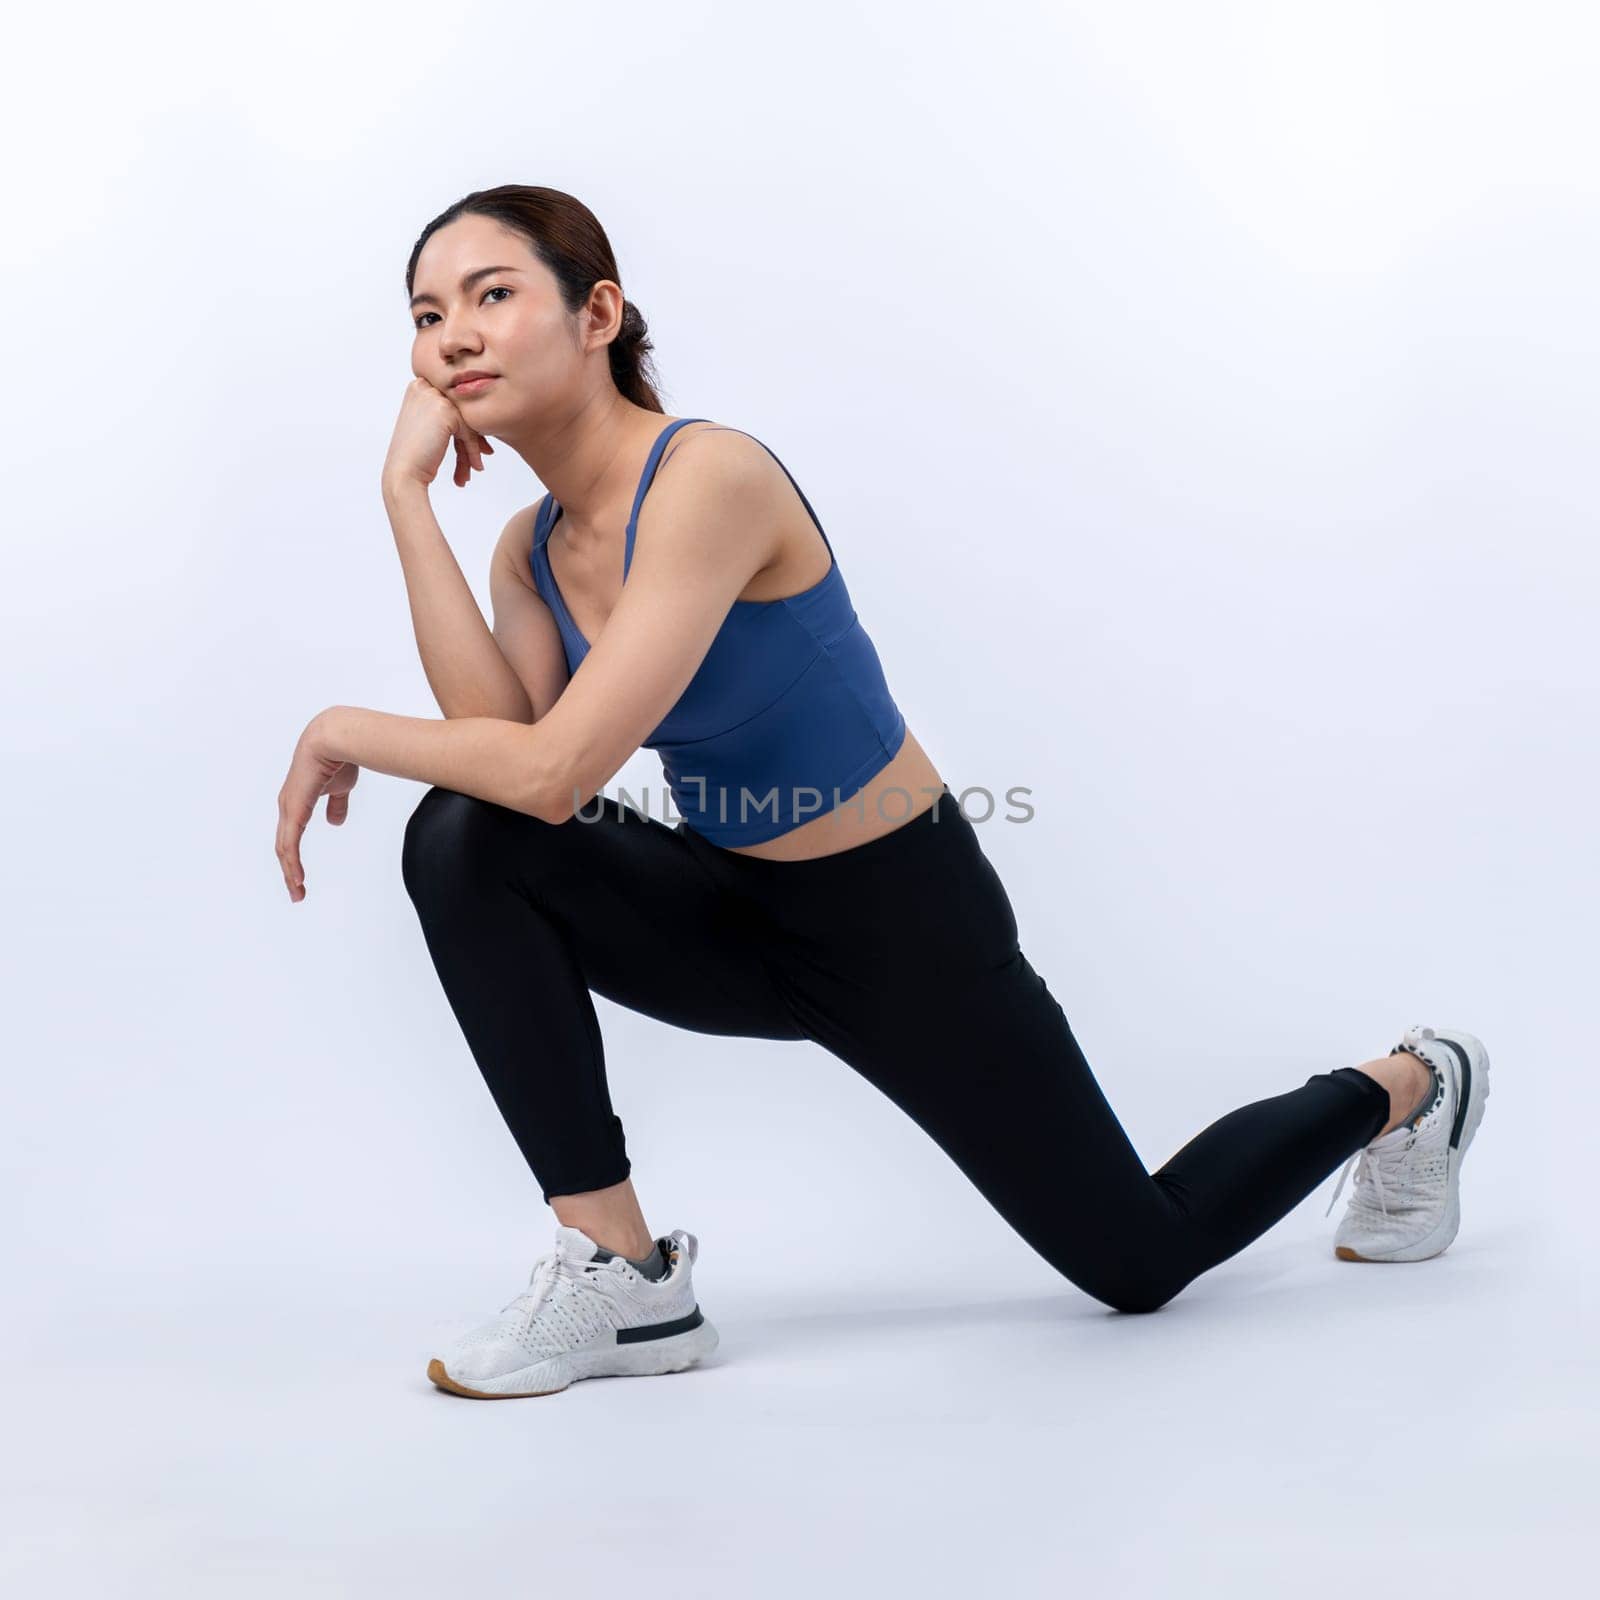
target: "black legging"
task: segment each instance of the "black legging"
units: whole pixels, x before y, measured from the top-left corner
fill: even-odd
[[[1014,912],[999,878],[949,789],[923,814],[866,844],[814,860],[783,862],[734,854],[601,795],[559,826],[438,786],[426,793],[405,828],[402,874],[440,980],[478,1066],[546,1198],[613,1186],[630,1174],[622,1125],[611,1106],[592,991],[664,1022],[701,1033],[816,1042],[858,1071],[906,1112],[942,1147],[1021,1237],[1078,1287],[1120,1311],[1151,1311],[1266,1230],[1383,1127],[1390,1114],[1387,1090],[1352,1067],[1310,1077],[1302,1087],[1232,1110],[1149,1174],[1101,1092],[1059,1005],[1020,949]]]

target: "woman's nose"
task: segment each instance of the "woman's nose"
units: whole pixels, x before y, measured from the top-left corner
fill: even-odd
[[[463,320],[453,323],[446,321],[442,329],[439,347],[442,355],[452,359],[461,352],[476,349],[478,342],[471,327]]]

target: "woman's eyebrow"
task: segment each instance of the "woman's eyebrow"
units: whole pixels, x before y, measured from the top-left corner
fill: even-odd
[[[460,288],[464,291],[470,289],[476,282],[488,276],[509,272],[516,273],[519,269],[509,266],[500,265],[482,267],[464,275],[460,281]],[[437,298],[427,293],[419,293],[413,296],[409,304],[412,310],[422,303],[441,304]]]

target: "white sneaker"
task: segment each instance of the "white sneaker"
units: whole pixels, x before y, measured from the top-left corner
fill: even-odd
[[[1328,1207],[1330,1213],[1353,1163],[1359,1162],[1347,1211],[1336,1233],[1334,1252],[1341,1259],[1370,1262],[1407,1262],[1424,1260],[1444,1252],[1460,1228],[1459,1168],[1483,1115],[1488,1089],[1488,1056],[1480,1040],[1463,1030],[1411,1027],[1390,1054],[1408,1049],[1434,1068],[1435,1094],[1423,1111],[1368,1144],[1347,1163]]]
[[[698,1252],[697,1236],[679,1229],[657,1241],[668,1255],[670,1269],[660,1280],[648,1280],[619,1255],[597,1262],[598,1245],[577,1228],[557,1226],[555,1249],[535,1262],[528,1289],[511,1301],[496,1318],[468,1332],[428,1365],[428,1377],[443,1390],[480,1399],[557,1393],[578,1379],[597,1376],[660,1374],[684,1369],[716,1348],[719,1336],[697,1305],[691,1275]]]

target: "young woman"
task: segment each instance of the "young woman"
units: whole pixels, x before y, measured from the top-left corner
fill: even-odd
[[[509,185],[468,195],[427,226],[405,274],[414,322],[413,370],[382,477],[424,666],[445,721],[329,707],[302,734],[280,797],[278,854],[292,901],[305,897],[299,840],[320,796],[338,824],[361,766],[431,784],[406,826],[401,869],[436,971],[470,1049],[559,1226],[525,1293],[429,1363],[430,1379],[455,1394],[500,1398],[553,1392],[587,1375],[679,1371],[716,1346],[691,1284],[697,1237],[682,1230],[653,1237],[634,1191],[622,1124],[611,1106],[592,993],[689,1031],[819,1043],[914,1117],[1027,1243],[1071,1282],[1118,1311],[1152,1311],[1282,1218],[1342,1161],[1361,1159],[1335,1253],[1357,1261],[1418,1261],[1445,1250],[1458,1229],[1458,1168],[1484,1109],[1488,1061],[1480,1041],[1457,1029],[1414,1027],[1386,1054],[1227,1113],[1150,1174],[1104,1098],[1059,1005],[1021,950],[1011,903],[970,822],[898,710],[822,524],[775,454],[746,432],[699,418],[666,418],[648,375],[649,341],[597,219],[570,195]],[[549,493],[510,519],[493,554],[491,633],[431,513],[427,491],[451,448],[459,488],[493,451],[490,436],[517,451]],[[598,792],[642,744],[657,751],[681,821],[672,827]]]

